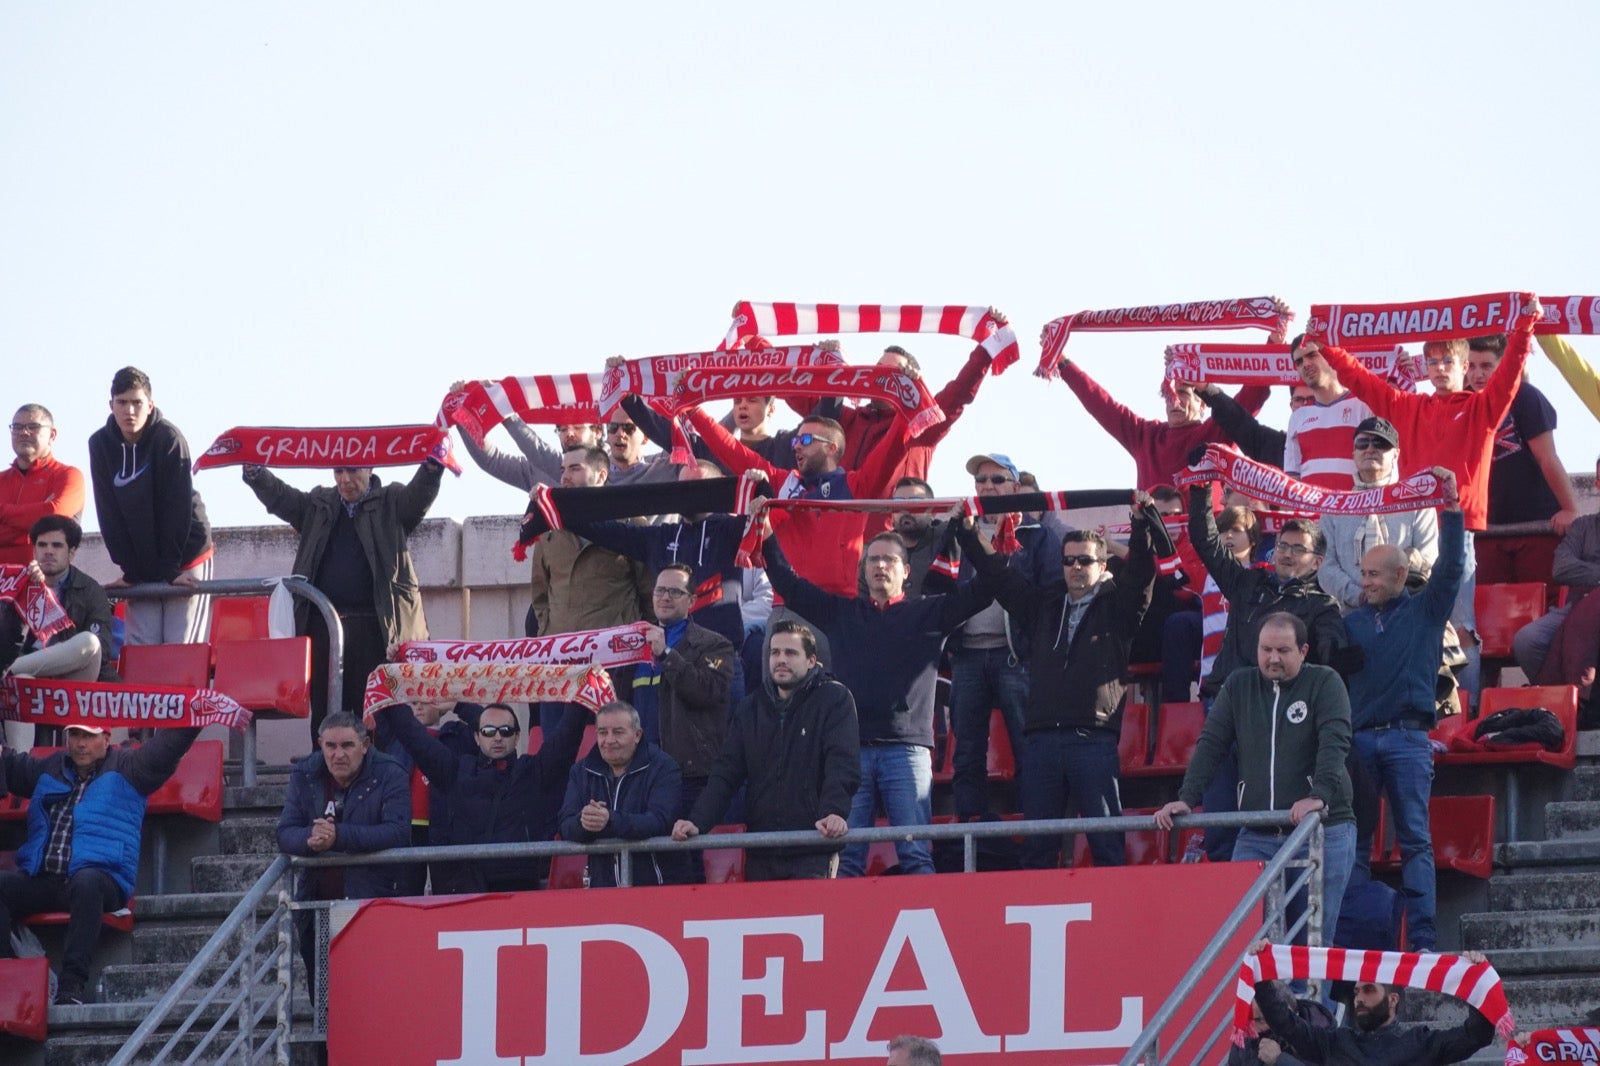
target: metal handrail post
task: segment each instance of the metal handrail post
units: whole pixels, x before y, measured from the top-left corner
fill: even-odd
[[[292,898],[293,870],[286,867],[279,884],[278,905],[274,913],[279,939],[278,979],[280,994],[277,1009],[276,1051],[275,1056],[276,1066],[290,1066],[291,1005],[293,984],[293,968],[292,920],[289,905]]]

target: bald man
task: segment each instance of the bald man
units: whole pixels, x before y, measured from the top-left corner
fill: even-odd
[[[1344,619],[1350,639],[1365,650],[1365,667],[1348,681],[1354,731],[1352,748],[1392,808],[1402,858],[1402,877],[1410,951],[1434,951],[1436,902],[1435,875],[1428,817],[1432,778],[1432,751],[1427,734],[1436,720],[1436,681],[1442,658],[1443,633],[1462,580],[1466,559],[1464,523],[1453,473],[1442,467],[1433,468],[1448,496],[1439,518],[1439,555],[1431,576],[1417,592],[1408,590],[1408,554],[1396,544],[1381,544],[1368,549],[1361,559],[1362,605]],[[1372,847],[1369,835],[1356,843],[1357,864],[1364,868]]]

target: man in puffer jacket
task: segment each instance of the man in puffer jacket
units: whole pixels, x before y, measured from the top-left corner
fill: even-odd
[[[585,844],[615,838],[640,840],[669,834],[679,806],[682,777],[677,763],[661,749],[645,740],[637,711],[625,702],[614,702],[603,707],[596,713],[596,747],[571,770],[559,819],[562,839]],[[633,885],[658,884],[686,880],[685,872],[681,854],[634,852],[631,867]],[[620,854],[590,856],[589,863],[590,887],[615,887],[619,882]]]

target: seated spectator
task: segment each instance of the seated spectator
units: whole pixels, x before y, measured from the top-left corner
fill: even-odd
[[[11,467],[0,471],[0,564],[26,565],[31,557],[30,529],[37,520],[51,514],[80,519],[87,493],[84,478],[79,469],[60,461],[54,456],[53,447],[58,432],[50,411],[40,404],[25,404],[16,411],[10,426],[11,446],[16,457]]]
[[[1552,609],[1520,629],[1513,638],[1513,648],[1518,665],[1530,680],[1539,678],[1543,672],[1547,656],[1569,617],[1600,583],[1600,515],[1589,514],[1576,519],[1561,540],[1554,554],[1551,581],[1570,587],[1566,605]],[[1573,673],[1570,679],[1552,683],[1579,684],[1579,673]],[[1600,482],[1600,462],[1595,472]]]
[[[1410,565],[1423,575],[1430,571],[1438,554],[1438,519],[1433,507],[1413,511],[1365,515],[1328,514],[1319,521],[1326,543],[1326,554],[1316,576],[1321,588],[1336,599],[1345,613],[1359,607],[1362,601],[1362,559],[1373,546],[1392,545],[1406,554]],[[1401,455],[1399,436],[1393,425],[1381,417],[1369,417],[1360,423],[1352,440],[1355,469],[1353,489],[1359,491],[1394,484],[1399,478]]]
[[[681,777],[677,763],[661,749],[645,739],[638,714],[627,702],[612,702],[595,713],[596,747],[571,769],[559,818],[561,838],[582,844],[609,839],[641,840],[669,835],[679,810]],[[669,854],[657,852],[635,852],[630,868],[634,885],[668,884]],[[590,887],[615,887],[619,880],[621,855],[590,855],[588,863]]]
[[[433,821],[430,843],[438,845],[513,843],[550,838],[543,826],[555,827],[568,772],[576,757],[589,713],[580,704],[568,704],[557,728],[546,733],[538,754],[517,755],[517,738],[522,729],[513,710],[505,704],[487,704],[479,717],[476,734],[477,752],[461,755],[426,730],[408,706],[390,706],[377,712],[377,719],[391,731],[429,780],[447,796],[447,821]],[[435,894],[533,890],[539,886],[542,864],[526,858],[445,864],[444,876],[436,879]]]
[[[56,678],[75,681],[119,681],[112,655],[113,611],[103,587],[72,564],[82,539],[82,528],[69,516],[51,514],[37,520],[29,531],[34,555],[28,566],[32,582],[49,585],[72,622],[72,628],[55,635],[42,647],[12,604],[0,604],[0,668],[6,676]],[[4,735],[6,745],[25,750],[33,745],[34,726],[7,720]]]
[[[373,747],[399,762],[409,775],[411,800],[411,846],[424,846],[434,842],[431,829],[435,821],[446,823],[448,801],[444,793],[430,782],[380,717],[373,732]],[[418,721],[434,736],[459,755],[470,755],[476,752],[476,727],[483,708],[476,704],[451,701],[435,702],[416,701],[411,706]],[[419,896],[425,893],[429,871],[428,863],[405,864],[396,868],[396,895]],[[444,717],[452,713],[456,716],[448,722],[443,722]],[[444,869],[441,865],[438,876],[442,880]]]
[[[66,911],[69,915],[56,1004],[81,1004],[90,1001],[89,969],[100,934],[102,915],[126,907],[137,881],[145,799],[170,777],[199,733],[199,728],[154,729],[155,736],[140,747],[112,748],[106,729],[80,725],[66,726],[67,748],[41,758],[7,748],[0,749],[0,791],[29,799],[25,841],[16,856],[16,871],[0,872],[0,958],[13,958],[12,925],[41,912]]]
[[[399,763],[382,753],[370,751],[367,731],[359,717],[337,710],[323,718],[318,735],[318,750],[295,763],[277,830],[279,849],[287,855],[361,854],[406,846],[409,840],[410,798],[406,772]],[[395,895],[397,864],[319,868],[302,872],[294,894],[297,900],[361,899]],[[296,931],[309,985],[315,996],[316,946],[313,911],[296,913]]]

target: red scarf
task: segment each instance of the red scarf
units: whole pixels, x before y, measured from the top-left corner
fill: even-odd
[[[1589,296],[1541,297],[1542,317],[1534,329],[1535,334],[1591,335],[1600,334],[1600,297]]]
[[[1232,1042],[1239,1047],[1252,1036],[1251,1011],[1257,982],[1285,979],[1318,979],[1373,983],[1436,992],[1461,998],[1489,1019],[1503,1038],[1510,1039],[1515,1023],[1496,970],[1487,962],[1474,964],[1454,955],[1369,951],[1350,949],[1271,945],[1258,954],[1246,954],[1238,975]]]
[[[33,633],[42,646],[57,634],[74,626],[49,584],[34,583],[29,577],[29,567],[19,564],[2,564],[0,568],[0,602],[9,603],[21,618],[27,629]]]
[[[672,395],[661,403],[663,410],[673,415],[709,401],[755,395],[803,396],[821,398],[845,396],[882,401],[895,413],[909,421],[912,436],[946,419],[923,381],[881,365],[804,367],[742,370],[705,367],[684,370]]]
[[[1180,344],[1167,347],[1166,380],[1225,385],[1299,386],[1304,384],[1293,363],[1291,346],[1285,344]],[[1415,391],[1416,379],[1407,373],[1399,358],[1406,352],[1398,345],[1383,348],[1352,350],[1351,354],[1368,369],[1406,391]]]
[[[619,366],[610,367],[604,372],[598,403],[602,414],[608,418],[626,394],[633,394],[653,404],[670,400],[683,373],[694,368],[731,370],[744,369],[843,365],[843,359],[838,352],[818,346],[794,346],[788,347],[688,353],[627,360]]]
[[[844,333],[924,333],[967,337],[979,343],[992,358],[990,373],[999,374],[1019,359],[1019,344],[1012,328],[997,321],[992,307],[949,305],[868,305],[765,303],[742,301],[734,309],[733,322],[718,350],[735,349],[754,336],[830,335]]]
[[[1525,306],[1537,300],[1528,292],[1504,292],[1437,300],[1349,305],[1312,305],[1307,327],[1307,337],[1326,344],[1345,347],[1349,341],[1364,341],[1371,345],[1452,340],[1456,338],[1510,332]]]
[[[1355,491],[1337,491],[1315,486],[1293,478],[1275,467],[1247,458],[1231,447],[1211,443],[1200,462],[1175,475],[1175,483],[1180,487],[1219,479],[1230,489],[1275,506],[1324,515],[1364,515],[1398,513],[1442,506],[1446,500],[1443,485],[1430,471],[1420,471],[1396,483]]]
[[[432,457],[459,476],[461,468],[452,454],[447,430],[435,425],[399,425],[395,426],[335,428],[273,427],[233,427],[221,435],[193,464],[193,471],[239,464],[283,468],[380,467],[418,464]]]
[[[492,383],[471,382],[461,391],[447,394],[442,403],[438,423],[441,427],[458,426],[481,446],[487,433],[512,415],[527,423],[549,425],[598,424],[602,421],[597,400],[601,387],[601,374],[511,376]]]
[[[369,675],[363,698],[364,714],[370,726],[374,712],[384,707],[421,701],[461,700],[483,704],[495,703],[577,702],[593,710],[615,700],[615,691],[605,670],[589,665],[514,665],[462,662],[448,664],[408,662],[381,665]]]
[[[1510,1043],[1505,1060],[1506,1066],[1524,1066],[1531,1063],[1589,1063],[1600,1062],[1600,1028],[1570,1028],[1566,1029],[1543,1029],[1528,1034],[1525,1045],[1514,1040]]]
[[[59,728],[77,725],[101,728],[170,728],[199,727],[220,724],[242,732],[251,720],[251,713],[226,694],[207,689],[65,681],[57,679],[7,677],[0,685],[0,717],[26,724]]]
[[[1055,376],[1062,353],[1071,332],[1137,332],[1183,330],[1219,330],[1252,328],[1266,330],[1272,343],[1282,343],[1295,313],[1277,297],[1259,297],[1081,312],[1056,319],[1047,324],[1041,337],[1041,357],[1035,375],[1047,380]]]
[[[609,668],[651,661],[653,656],[644,634],[649,624],[638,622],[603,629],[560,634],[544,637],[489,641],[424,640],[402,642],[393,654],[397,661],[411,663],[482,663],[560,665],[592,665]]]

